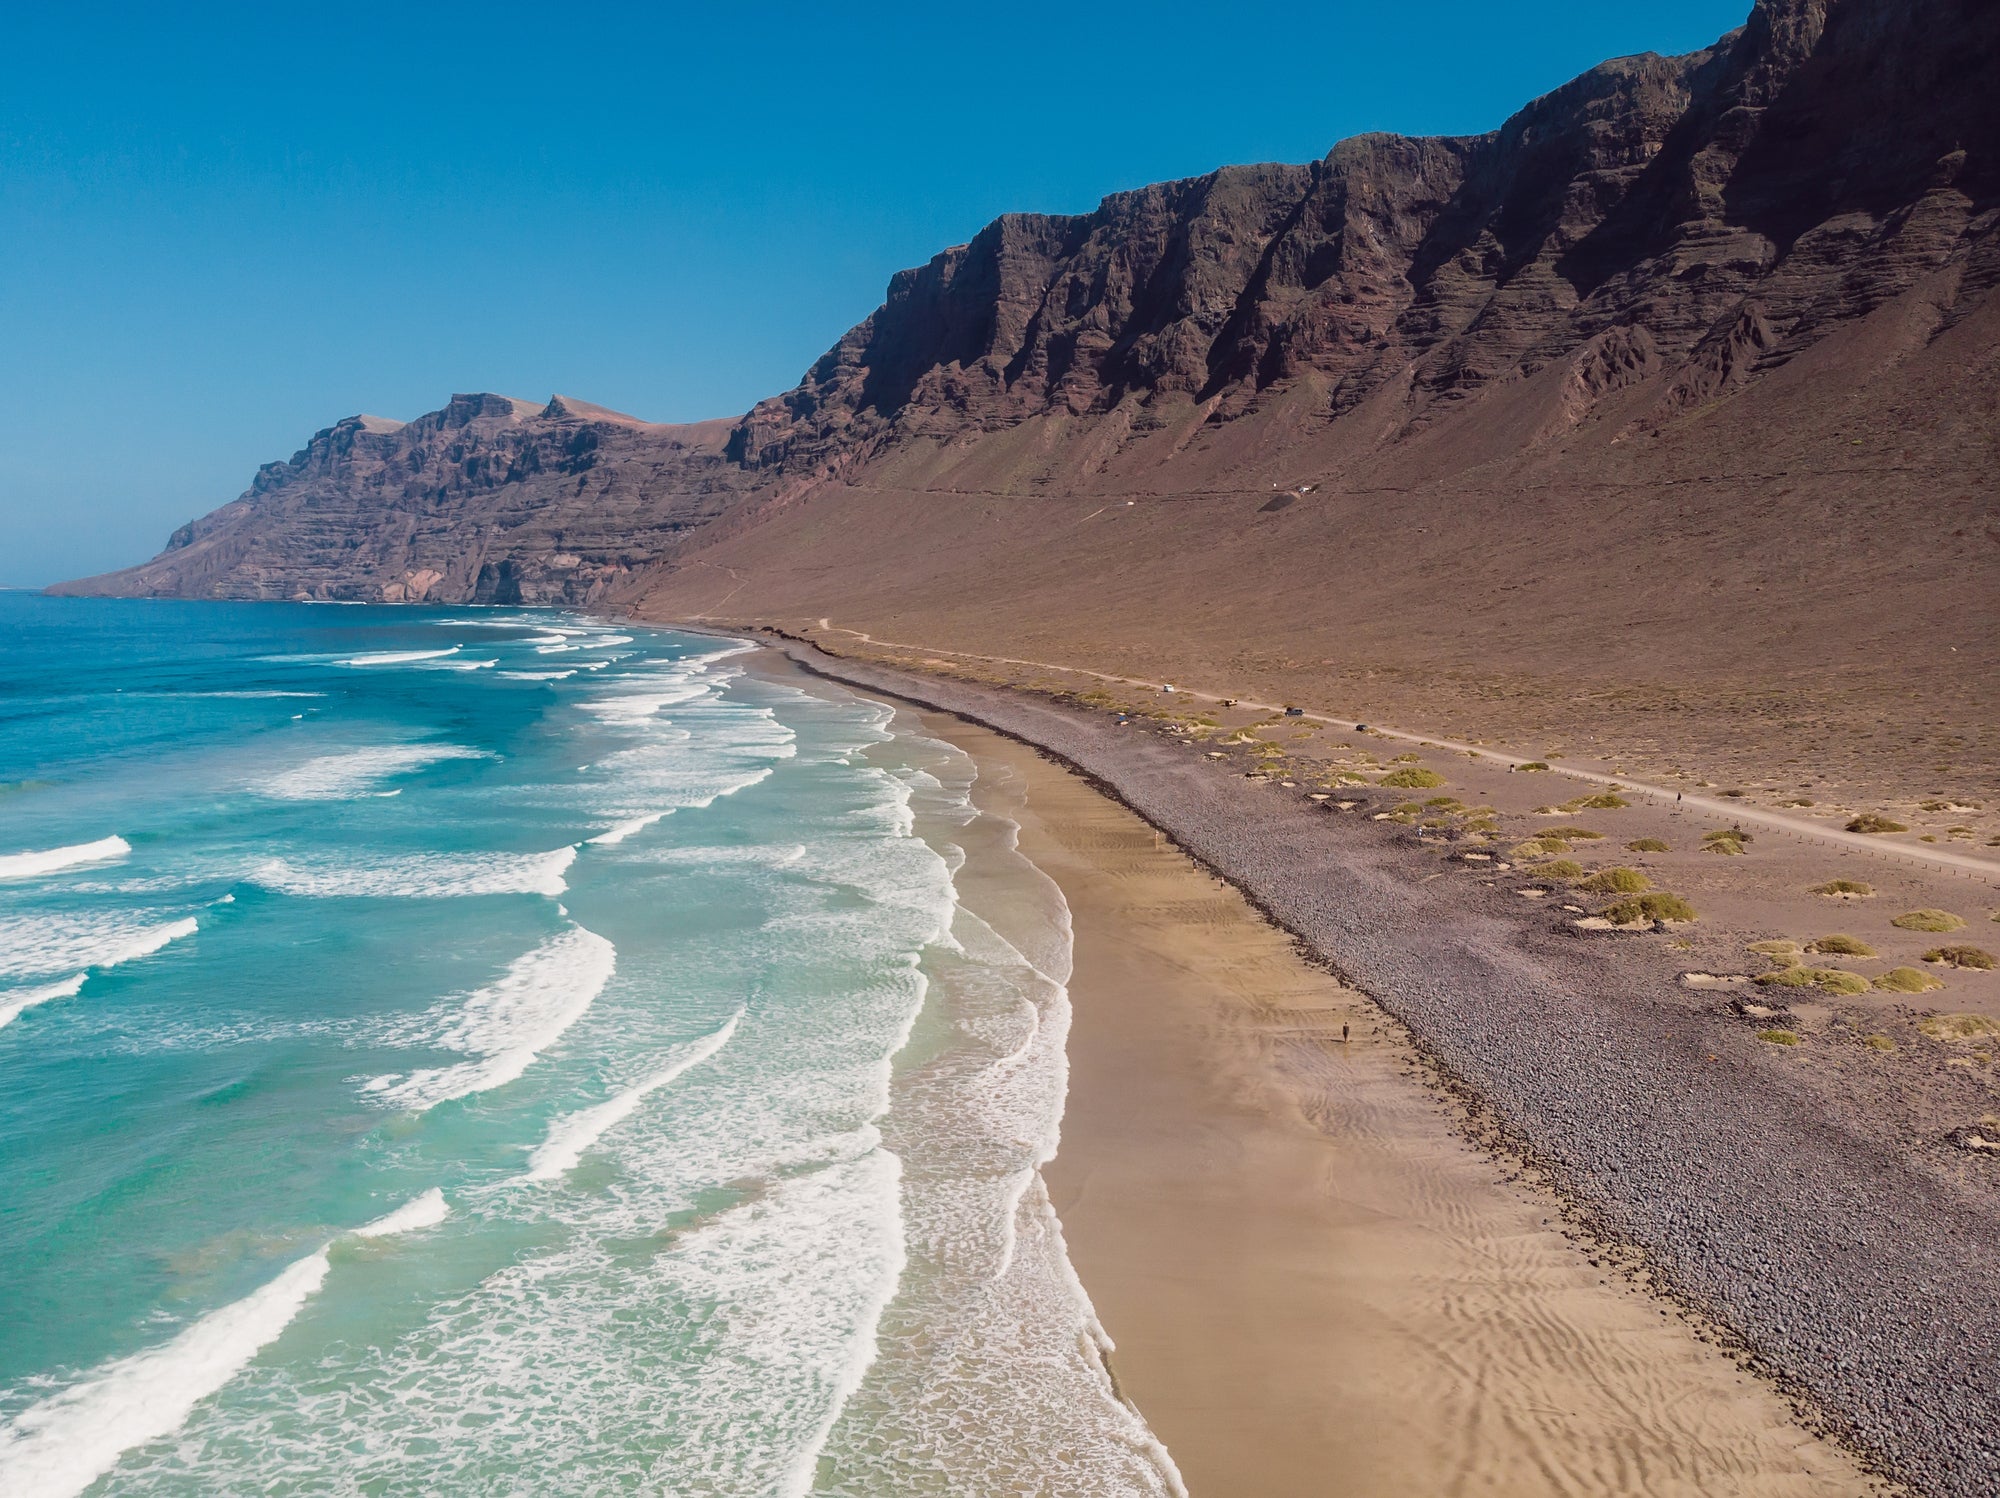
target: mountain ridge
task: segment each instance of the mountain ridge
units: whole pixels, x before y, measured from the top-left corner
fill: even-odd
[[[1156,675],[1241,663],[1248,638],[1282,635],[1297,682],[1510,679],[1552,704],[1619,678],[1724,697],[1757,668],[1832,701],[1876,664],[1961,719],[1996,696],[1990,673],[1944,681],[1934,666],[2000,590],[1991,468],[2000,453],[2000,108],[1985,80],[2000,73],[2000,8],[1961,0],[1757,0],[1744,25],[1698,53],[1602,63],[1475,137],[1354,136],[1314,163],[1240,166],[1111,195],[1083,215],[1011,214],[890,281],[885,300],[783,393],[736,417],[685,426],[647,424],[578,402],[467,395],[397,428],[338,422],[147,563],[61,590],[213,597],[551,603],[797,628],[819,619],[995,654],[1108,651]]]

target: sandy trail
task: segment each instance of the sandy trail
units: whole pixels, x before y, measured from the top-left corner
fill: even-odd
[[[1941,848],[1917,847],[1828,827],[1823,823],[1717,798],[1710,798],[1579,766],[1384,726],[1370,721],[1366,731],[1392,740],[1480,757],[1512,767],[1527,763],[1547,763],[1549,773],[1624,793],[1677,803],[1685,808],[1918,865],[1973,872],[1991,882],[2000,880],[2000,862]],[[822,617],[820,630],[846,635],[877,647],[1065,673],[1155,692],[1164,691],[1168,684],[1068,665],[960,651],[880,639],[863,632],[839,627]],[[1362,728],[1362,723],[1307,711],[1300,714],[1300,721],[1352,731]],[[1173,695],[1219,705],[1224,697],[1174,685]],[[1238,707],[1276,713],[1285,706],[1240,697],[1231,699]]]

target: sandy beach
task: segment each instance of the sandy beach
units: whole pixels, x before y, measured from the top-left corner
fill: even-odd
[[[1556,1202],[1464,1139],[1452,1102],[1424,1084],[1400,1028],[1318,966],[1222,883],[1128,811],[1020,744],[934,713],[924,727],[976,756],[981,806],[1020,822],[1023,850],[1060,884],[1075,919],[1071,1088],[1060,1156],[1047,1173],[1077,1268],[1117,1346],[1113,1373],[1172,1452],[1193,1494],[1857,1494],[1872,1486],[1847,1452],[1800,1429],[1783,1400],[1657,1297],[1623,1279],[1561,1228]]]
[[[1803,1427],[1833,1431],[1862,1462],[1923,1492],[1984,1498],[2000,1475],[1991,1296],[2000,1279],[1987,1171],[1951,1139],[1885,1127],[1873,1104],[1898,1068],[1977,1092],[1987,1087],[1986,1052],[1920,1030],[1922,1010],[1893,996],[1793,1004],[1783,1020],[1803,1027],[1784,1047],[1765,1038],[1775,1020],[1676,974],[1742,936],[1706,922],[1641,937],[1578,928],[1586,909],[1499,860],[1468,861],[1482,840],[1389,815],[1407,791],[1356,785],[1337,803],[1177,732],[1167,717],[1122,719],[1107,707],[973,679],[834,657],[786,639],[779,650],[813,672],[986,727],[1042,752],[1118,802],[1204,873],[1132,961],[1172,971],[1166,953],[1209,948],[1179,925],[1227,888],[1365,998],[1370,1024],[1400,1028],[1411,1046],[1407,1082],[1435,1110],[1434,1083],[1466,1110],[1465,1175],[1387,1167],[1388,1196],[1370,1200],[1347,1174],[1374,1126],[1326,1130],[1330,1077],[1353,1082],[1348,1108],[1363,1122],[1379,1118],[1351,1045],[1334,1060],[1303,1040],[1337,998],[1269,1005],[1228,964],[1178,1028],[1104,1019],[1114,1040],[1181,1047],[1180,1067],[1097,1047],[1098,1014],[1079,991],[1074,1105],[1054,1181],[1078,1227],[1077,1259],[1128,1359],[1143,1356],[1152,1312],[1120,1307],[1119,1275],[1150,1264],[1142,1304],[1184,1303],[1157,1324],[1206,1327],[1201,1346],[1119,1374],[1177,1450],[1176,1405],[1199,1425],[1244,1429],[1243,1450],[1187,1463],[1238,1490],[1237,1459],[1265,1468],[1298,1441],[1318,1443],[1308,1471],[1378,1431],[1387,1488],[1397,1491],[1420,1449],[1496,1450],[1505,1406],[1439,1419],[1465,1388],[1517,1390],[1536,1368],[1578,1370],[1579,1397],[1539,1396],[1511,1408],[1516,1433],[1545,1420],[1546,1451],[1518,1450],[1527,1491],[1658,1490],[1663,1481],[1745,1491],[1734,1461],[1783,1481],[1837,1481],[1813,1459],[1750,1459],[1748,1437],[1650,1436],[1634,1409],[1698,1410],[1710,1395],[1638,1398],[1609,1371],[1623,1365],[1651,1379],[1677,1363],[1653,1346],[1634,1352],[1614,1320],[1591,1342],[1552,1297],[1511,1313],[1495,1287],[1632,1285],[1640,1323],[1673,1323],[1681,1307],[1743,1353],[1754,1382],[1724,1370],[1713,1394],[1791,1401],[1803,1425],[1753,1420],[1792,1452]],[[1370,1316],[1336,1310],[1286,1357],[1257,1354],[1204,1390],[1191,1366],[1224,1369],[1215,1324],[1308,1324],[1300,1289],[1328,1271],[1320,1246],[1407,1203],[1458,1202],[1437,1180],[1491,1191],[1526,1160],[1536,1191],[1496,1210],[1499,1226],[1429,1272],[1405,1245],[1385,1251],[1386,1280],[1424,1284],[1429,1328],[1401,1302]],[[1245,1300],[1224,1314],[1183,1263],[1244,1228],[1251,1203],[1294,1220],[1294,1250],[1230,1281]],[[1109,1175],[1085,1170],[1094,1126],[1133,1155],[1117,1176],[1136,1199],[1128,1244],[1107,1253],[1089,1242]],[[1416,1364],[1346,1342],[1371,1323],[1411,1329],[1409,1344],[1452,1370],[1461,1392],[1409,1391],[1365,1369]],[[1240,1117],[1244,1096],[1264,1097],[1259,1126],[1202,1172],[1159,1151],[1195,1117]],[[1158,1090],[1186,1078],[1160,1128],[1138,1127],[1116,1089],[1089,1086],[1098,1066]],[[1130,881],[1076,877],[1079,985],[1105,957],[1082,935],[1088,909]],[[1288,1185],[1247,1186],[1240,1161],[1269,1147]],[[1436,1252],[1467,1217],[1441,1209],[1411,1238]],[[1462,1462],[1439,1459],[1440,1491],[1485,1491]],[[1196,1232],[1183,1205],[1204,1173],[1219,1194]],[[1307,1226],[1297,1183],[1334,1179]],[[1841,1085],[1870,1055],[1888,1061],[1871,1089]],[[1451,1113],[1431,1112],[1419,1140],[1457,1139]],[[1558,1426],[1609,1409],[1600,1438]],[[1214,1249],[1211,1262],[1255,1263],[1238,1242]],[[1297,1393],[1262,1401],[1242,1390],[1271,1382]],[[1231,1405],[1288,1409],[1263,1426]],[[1873,1024],[1896,1026],[1893,1051],[1870,1044]],[[1146,1179],[1169,1205],[1143,1215]],[[1185,1106],[1220,1089],[1223,1113]],[[1179,1394],[1147,1390],[1153,1376],[1176,1382]],[[1404,1073],[1384,1049],[1384,1077]]]

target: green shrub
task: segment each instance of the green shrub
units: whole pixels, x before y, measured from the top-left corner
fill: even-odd
[[[1525,860],[1557,854],[1564,854],[1570,852],[1570,845],[1558,839],[1530,839],[1517,844],[1510,850],[1510,857],[1519,860]]]
[[[1850,896],[1859,897],[1868,897],[1874,894],[1872,886],[1862,881],[1839,878],[1812,887],[1810,892],[1821,896],[1834,897]]]
[[[1672,893],[1657,891],[1622,900],[1601,913],[1616,925],[1635,924],[1644,920],[1687,922],[1698,918],[1695,910],[1686,900]]]
[[[1890,921],[1892,925],[1902,929],[1933,934],[1941,934],[1964,929],[1966,921],[1952,913],[1932,908],[1924,908],[1903,913]]]
[[[1846,831],[1867,834],[1882,834],[1903,832],[1909,830],[1905,825],[1875,813],[1864,813],[1854,817],[1846,825]]]
[[[1853,995],[1869,992],[1870,984],[1862,975],[1839,969],[1798,966],[1792,966],[1758,976],[1752,981],[1761,986],[1792,988],[1815,987],[1832,994]]]
[[[1602,840],[1605,834],[1574,825],[1563,825],[1538,829],[1535,836],[1545,839],[1580,840]]]
[[[1415,767],[1409,767],[1387,774],[1380,782],[1383,786],[1410,789],[1433,789],[1446,783],[1445,778],[1433,771]]]
[[[1754,837],[1739,826],[1733,826],[1729,828],[1714,830],[1703,835],[1703,842],[1729,840],[1744,844],[1754,841]]]
[[[1585,892],[1611,894],[1637,894],[1651,889],[1651,881],[1643,873],[1628,867],[1615,867],[1602,870],[1581,881],[1579,888]]]
[[[1770,987],[1799,988],[1810,987],[1814,984],[1814,970],[1800,965],[1793,965],[1755,976],[1753,982],[1759,986]]]
[[[1955,945],[1931,949],[1922,956],[1924,961],[1956,968],[1978,970],[1992,970],[1996,965],[1995,956],[1985,950],[1969,945]]]
[[[1757,1038],[1768,1043],[1786,1046],[1796,1046],[1801,1044],[1801,1038],[1796,1033],[1782,1029],[1765,1029],[1757,1031]]]
[[[1523,772],[1540,772],[1547,771],[1551,768],[1548,763],[1543,761],[1531,761],[1516,765],[1515,770]]]
[[[1842,934],[1830,934],[1819,938],[1808,945],[1806,951],[1827,955],[1841,955],[1866,958],[1873,958],[1878,954],[1872,946],[1854,937]]]
[[[1670,845],[1663,840],[1656,838],[1641,838],[1630,842],[1625,845],[1627,851],[1638,852],[1667,852],[1671,851]]]
[[[1914,967],[1900,966],[1880,975],[1874,981],[1874,987],[1882,991],[1909,994],[1922,993],[1938,990],[1945,986],[1941,980]]]
[[[1557,859],[1533,865],[1529,871],[1539,877],[1568,880],[1579,879],[1585,872],[1583,866],[1573,860],[1567,859]]]
[[[1702,846],[1703,852],[1724,856],[1741,856],[1746,852],[1741,841],[1726,835],[1719,836],[1711,834],[1704,839]]]

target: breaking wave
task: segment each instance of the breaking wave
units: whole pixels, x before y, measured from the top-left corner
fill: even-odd
[[[378,1101],[419,1113],[446,1101],[486,1091],[515,1080],[587,1010],[613,974],[616,954],[612,942],[580,926],[573,926],[514,961],[497,981],[470,994],[429,1042],[438,1048],[466,1052],[472,1059],[453,1065],[373,1078],[362,1089]]]
[[[113,835],[92,842],[47,850],[27,851],[10,855],[0,855],[0,879],[31,877],[82,865],[101,863],[125,857],[132,851],[125,838]]]

